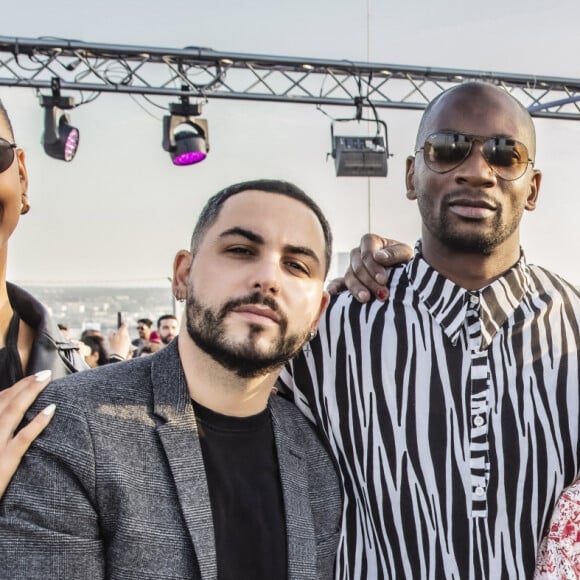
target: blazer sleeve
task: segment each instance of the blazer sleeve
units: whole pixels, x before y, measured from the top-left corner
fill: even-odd
[[[52,390],[52,398],[57,404],[57,413],[40,438],[36,440],[24,458],[0,505],[0,577],[15,580],[29,580],[55,578],[66,580],[85,578],[96,580],[105,577],[103,543],[100,536],[96,506],[94,449],[88,424],[83,411],[62,397],[55,401]],[[50,402],[43,394],[27,418],[29,419]]]

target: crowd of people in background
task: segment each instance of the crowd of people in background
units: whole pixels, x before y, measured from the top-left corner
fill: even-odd
[[[87,324],[79,337],[75,338],[66,324],[59,323],[58,327],[64,337],[76,346],[79,354],[89,367],[93,368],[142,356],[152,354],[171,343],[177,335],[179,330],[178,320],[174,314],[163,314],[157,320],[157,330],[153,330],[153,321],[148,318],[142,318],[137,321],[136,330],[139,336],[131,340],[131,330],[126,322],[116,330],[104,335],[99,325]]]

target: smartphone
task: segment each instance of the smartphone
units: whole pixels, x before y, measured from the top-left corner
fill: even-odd
[[[121,326],[124,322],[124,317],[122,312],[118,310],[117,315],[117,328],[120,328]]]

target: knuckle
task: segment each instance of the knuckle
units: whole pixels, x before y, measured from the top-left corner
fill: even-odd
[[[7,420],[12,420],[22,414],[23,409],[21,404],[15,399],[10,399],[7,403],[1,410],[3,422]]]
[[[22,455],[30,446],[35,439],[36,435],[25,429],[23,429],[16,433],[11,442],[11,447],[18,455]]]

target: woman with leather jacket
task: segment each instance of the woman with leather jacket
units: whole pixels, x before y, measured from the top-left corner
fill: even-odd
[[[41,304],[27,292],[6,281],[8,240],[18,224],[20,217],[29,211],[30,207],[27,195],[28,181],[24,151],[15,144],[13,130],[6,110],[0,101],[0,497],[6,487],[22,456],[32,441],[48,423],[54,412],[52,405],[37,415],[27,426],[15,433],[27,409],[51,378],[56,378],[87,367],[78,354],[75,346],[66,341]]]

